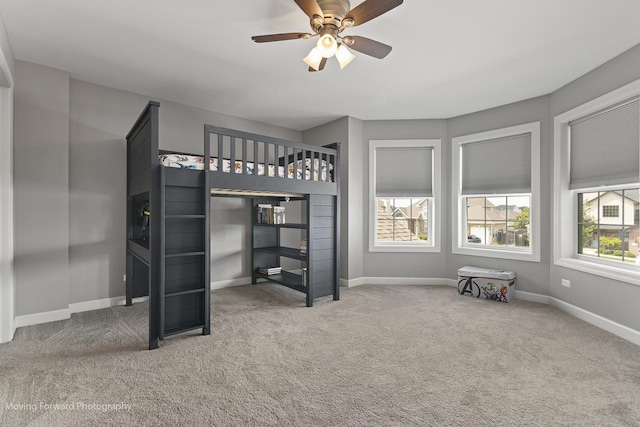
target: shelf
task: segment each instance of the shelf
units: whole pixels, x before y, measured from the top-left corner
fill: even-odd
[[[311,307],[315,298],[327,296],[333,294],[334,299],[338,300],[337,275],[339,254],[336,242],[339,230],[336,215],[337,197],[330,195],[308,194],[292,205],[282,203],[283,199],[277,197],[260,199],[256,198],[252,201],[253,216],[251,247],[252,283],[269,282],[287,287],[306,295],[306,306]],[[261,219],[259,205],[286,206],[287,216],[291,223],[273,224],[257,222]],[[286,269],[279,274],[268,275],[259,272],[260,267],[282,266]],[[307,251],[301,253],[299,244],[304,239],[307,243]],[[312,247],[316,252],[306,252]],[[298,269],[302,267],[303,273]]]
[[[299,249],[290,248],[284,247],[263,247],[259,248],[254,248],[254,251],[260,252],[267,253],[288,258],[300,260],[305,261],[307,260],[307,254],[301,254]]]
[[[263,274],[256,272],[254,273],[254,277],[263,279],[286,286],[290,288],[306,294],[307,290],[306,286],[303,286],[303,276],[301,275],[285,271],[280,274],[270,275]]]
[[[307,229],[307,224],[291,223],[277,224],[259,223],[255,223],[254,226],[267,227],[280,228],[301,229]]]
[[[192,294],[201,293],[205,291],[205,289],[203,288],[197,288],[199,289],[194,289],[188,290],[165,293],[165,298],[178,296]]]
[[[195,215],[182,214],[178,215],[165,215],[165,219],[204,219],[206,215]]]

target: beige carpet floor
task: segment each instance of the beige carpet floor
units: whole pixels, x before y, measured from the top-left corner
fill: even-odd
[[[417,286],[364,286],[342,290],[341,301],[319,299],[313,308],[305,308],[303,296],[280,286],[268,284],[221,289],[212,293],[212,334],[204,337],[195,332],[167,338],[156,351],[147,351],[146,303],[76,314],[69,320],[18,329],[14,341],[0,346],[0,426],[180,425],[257,426],[640,426],[640,347],[550,307],[520,300],[505,304],[459,296],[454,288]]]

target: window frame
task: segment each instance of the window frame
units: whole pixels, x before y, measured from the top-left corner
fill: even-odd
[[[540,262],[541,235],[540,184],[540,121],[513,126],[452,138],[452,226],[452,253],[456,254],[536,262]],[[475,143],[495,139],[511,137],[527,133],[531,135],[531,193],[480,194],[468,195],[462,195],[462,149],[465,144]],[[468,197],[515,197],[529,194],[530,200],[530,246],[526,247],[468,244],[467,239],[467,216],[466,201]]]
[[[442,191],[441,169],[442,157],[441,149],[442,139],[395,139],[393,140],[369,140],[369,248],[369,252],[413,252],[434,253],[441,252],[441,221],[443,216],[441,199]],[[398,195],[392,198],[416,199],[421,198],[428,198],[428,240],[412,242],[377,242],[376,237],[377,210],[376,185],[376,162],[375,151],[379,148],[417,148],[431,148],[433,157],[432,180],[432,197],[422,197]],[[388,199],[393,197],[383,197]]]
[[[637,186],[637,183],[576,189],[569,189],[570,167],[570,128],[569,123],[612,106],[635,96],[640,96],[640,79],[626,85],[558,115],[554,119],[554,148],[553,215],[552,247],[553,261],[555,265],[636,285],[640,285],[640,269],[639,265],[601,259],[582,255],[578,253],[578,223],[577,219],[578,211],[578,193],[626,189]]]

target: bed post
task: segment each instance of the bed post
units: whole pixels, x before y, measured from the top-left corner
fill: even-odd
[[[151,105],[149,110],[151,125],[150,132],[151,142],[150,158],[151,164],[151,174],[149,198],[149,206],[151,214],[149,224],[149,247],[150,253],[149,276],[149,350],[158,348],[159,344],[160,331],[159,327],[161,313],[160,308],[160,265],[164,261],[161,257],[161,238],[162,230],[160,218],[158,214],[161,212],[160,193],[159,158],[159,119],[158,115],[159,109],[159,104],[157,105]],[[155,218],[152,217],[155,212]]]
[[[204,326],[202,330],[202,335],[210,335],[210,298],[211,294],[210,285],[211,266],[210,245],[211,236],[210,229],[211,223],[210,219],[211,203],[210,172],[210,152],[211,132],[208,125],[205,124],[204,129],[204,179],[203,198],[205,219],[204,220],[204,247],[205,251],[204,262],[204,273],[203,271],[205,293],[204,298]]]
[[[325,147],[334,149],[336,150],[333,173],[333,180],[336,185],[336,191],[334,213],[334,217],[335,223],[334,227],[335,251],[335,276],[333,294],[333,300],[338,301],[340,297],[340,250],[341,242],[340,237],[341,211],[340,196],[341,192],[340,181],[341,176],[340,169],[341,162],[340,155],[341,144],[338,142],[326,145]]]

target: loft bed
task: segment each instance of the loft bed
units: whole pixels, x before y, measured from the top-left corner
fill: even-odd
[[[312,307],[314,299],[332,295],[334,300],[339,300],[339,177],[340,147],[338,143],[322,147],[313,146],[204,124],[204,141],[202,153],[190,153],[160,151],[158,142],[159,102],[150,101],[127,135],[127,218],[126,305],[131,306],[134,298],[149,296],[149,349],[155,349],[166,336],[198,329],[205,335],[210,334],[210,283],[211,279],[210,242],[210,197],[243,197],[252,199],[252,284],[267,281],[281,284],[305,294],[307,307]],[[303,220],[296,224],[264,222],[257,211],[265,206],[279,206],[283,201],[298,200],[303,206]],[[299,230],[305,236],[306,250],[282,246],[280,234],[285,229]],[[292,259],[304,266],[300,269],[267,274],[263,269],[280,265],[281,259]]]

